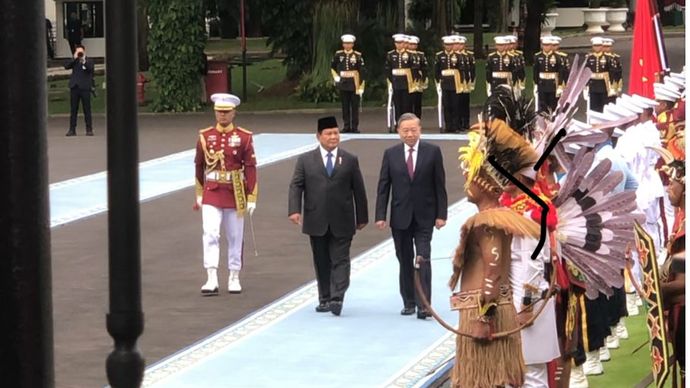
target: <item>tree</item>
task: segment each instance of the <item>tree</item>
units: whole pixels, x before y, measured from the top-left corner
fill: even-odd
[[[204,15],[204,8],[201,1],[175,0],[148,0],[148,11],[151,23],[148,46],[151,64],[150,70],[159,92],[153,103],[153,110],[158,111],[193,111],[200,108],[200,84],[199,79],[203,67],[202,56],[206,41]]]
[[[347,31],[353,31],[359,6],[359,0],[324,0],[313,3],[312,41],[312,57],[311,72],[305,75],[300,83],[298,92],[303,99],[316,102],[325,101],[335,101],[337,97],[330,71],[330,66],[333,53],[339,46],[340,36]]]
[[[271,45],[273,52],[282,52],[285,56],[283,63],[287,68],[287,79],[294,80],[300,78],[304,73],[309,72],[312,68],[312,0],[295,0],[288,2],[281,0],[262,0],[262,24],[264,32],[268,37],[267,44]]]

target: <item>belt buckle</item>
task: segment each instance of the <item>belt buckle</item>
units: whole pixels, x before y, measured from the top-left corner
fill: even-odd
[[[227,182],[227,171],[220,171],[219,174],[219,180],[223,182]]]

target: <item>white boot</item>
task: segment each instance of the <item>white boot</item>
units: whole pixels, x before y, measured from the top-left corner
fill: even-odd
[[[599,375],[604,373],[603,366],[600,360],[600,352],[598,349],[593,351],[586,353],[586,360],[582,367],[583,371],[585,375]]]
[[[218,295],[219,287],[218,288],[217,268],[207,268],[207,280],[205,284],[201,288],[201,294],[205,296],[211,296]]]
[[[609,349],[616,349],[620,348],[620,342],[618,337],[616,334],[616,326],[612,326],[611,328],[610,326],[611,333],[612,334],[607,337],[606,338],[606,342],[605,347]]]
[[[599,358],[601,362],[606,362],[611,360],[611,354],[608,347],[606,346],[604,346],[599,349]]]
[[[573,365],[570,372],[569,388],[589,388],[587,377],[583,371],[583,365],[577,366]]]
[[[233,294],[237,294],[241,293],[242,290],[241,285],[239,279],[239,275],[240,271],[235,271],[231,270],[229,275],[228,284],[228,292]]]
[[[620,318],[619,322],[616,327],[615,332],[619,339],[627,340],[629,338],[629,334],[627,328],[626,329],[624,318]]]
[[[630,294],[626,294],[626,309],[628,313],[628,316],[635,316],[639,315],[639,309],[637,303],[636,305],[636,300],[639,299],[639,298],[636,293],[632,293]]]

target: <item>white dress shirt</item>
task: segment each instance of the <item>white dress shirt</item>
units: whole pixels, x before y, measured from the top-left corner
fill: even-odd
[[[416,165],[418,153],[419,145],[420,144],[419,139],[413,147],[411,147],[405,143],[404,146],[404,159],[406,163],[408,158],[410,148],[413,148],[414,150],[412,153],[413,167],[413,171],[416,170]]]
[[[324,167],[326,167],[328,159],[327,155],[328,155],[329,151],[322,147],[324,146],[319,146],[322,158],[322,161],[324,165]],[[337,147],[331,151],[330,152],[332,155],[332,159],[333,167],[337,166],[336,165],[336,161],[338,148]]]

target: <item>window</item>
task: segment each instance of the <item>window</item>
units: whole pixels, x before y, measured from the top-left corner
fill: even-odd
[[[88,2],[65,2],[63,5],[63,21],[64,25],[63,32],[64,38],[67,40],[70,33],[77,33],[80,28],[82,38],[104,38],[104,14],[102,1],[90,1]]]

